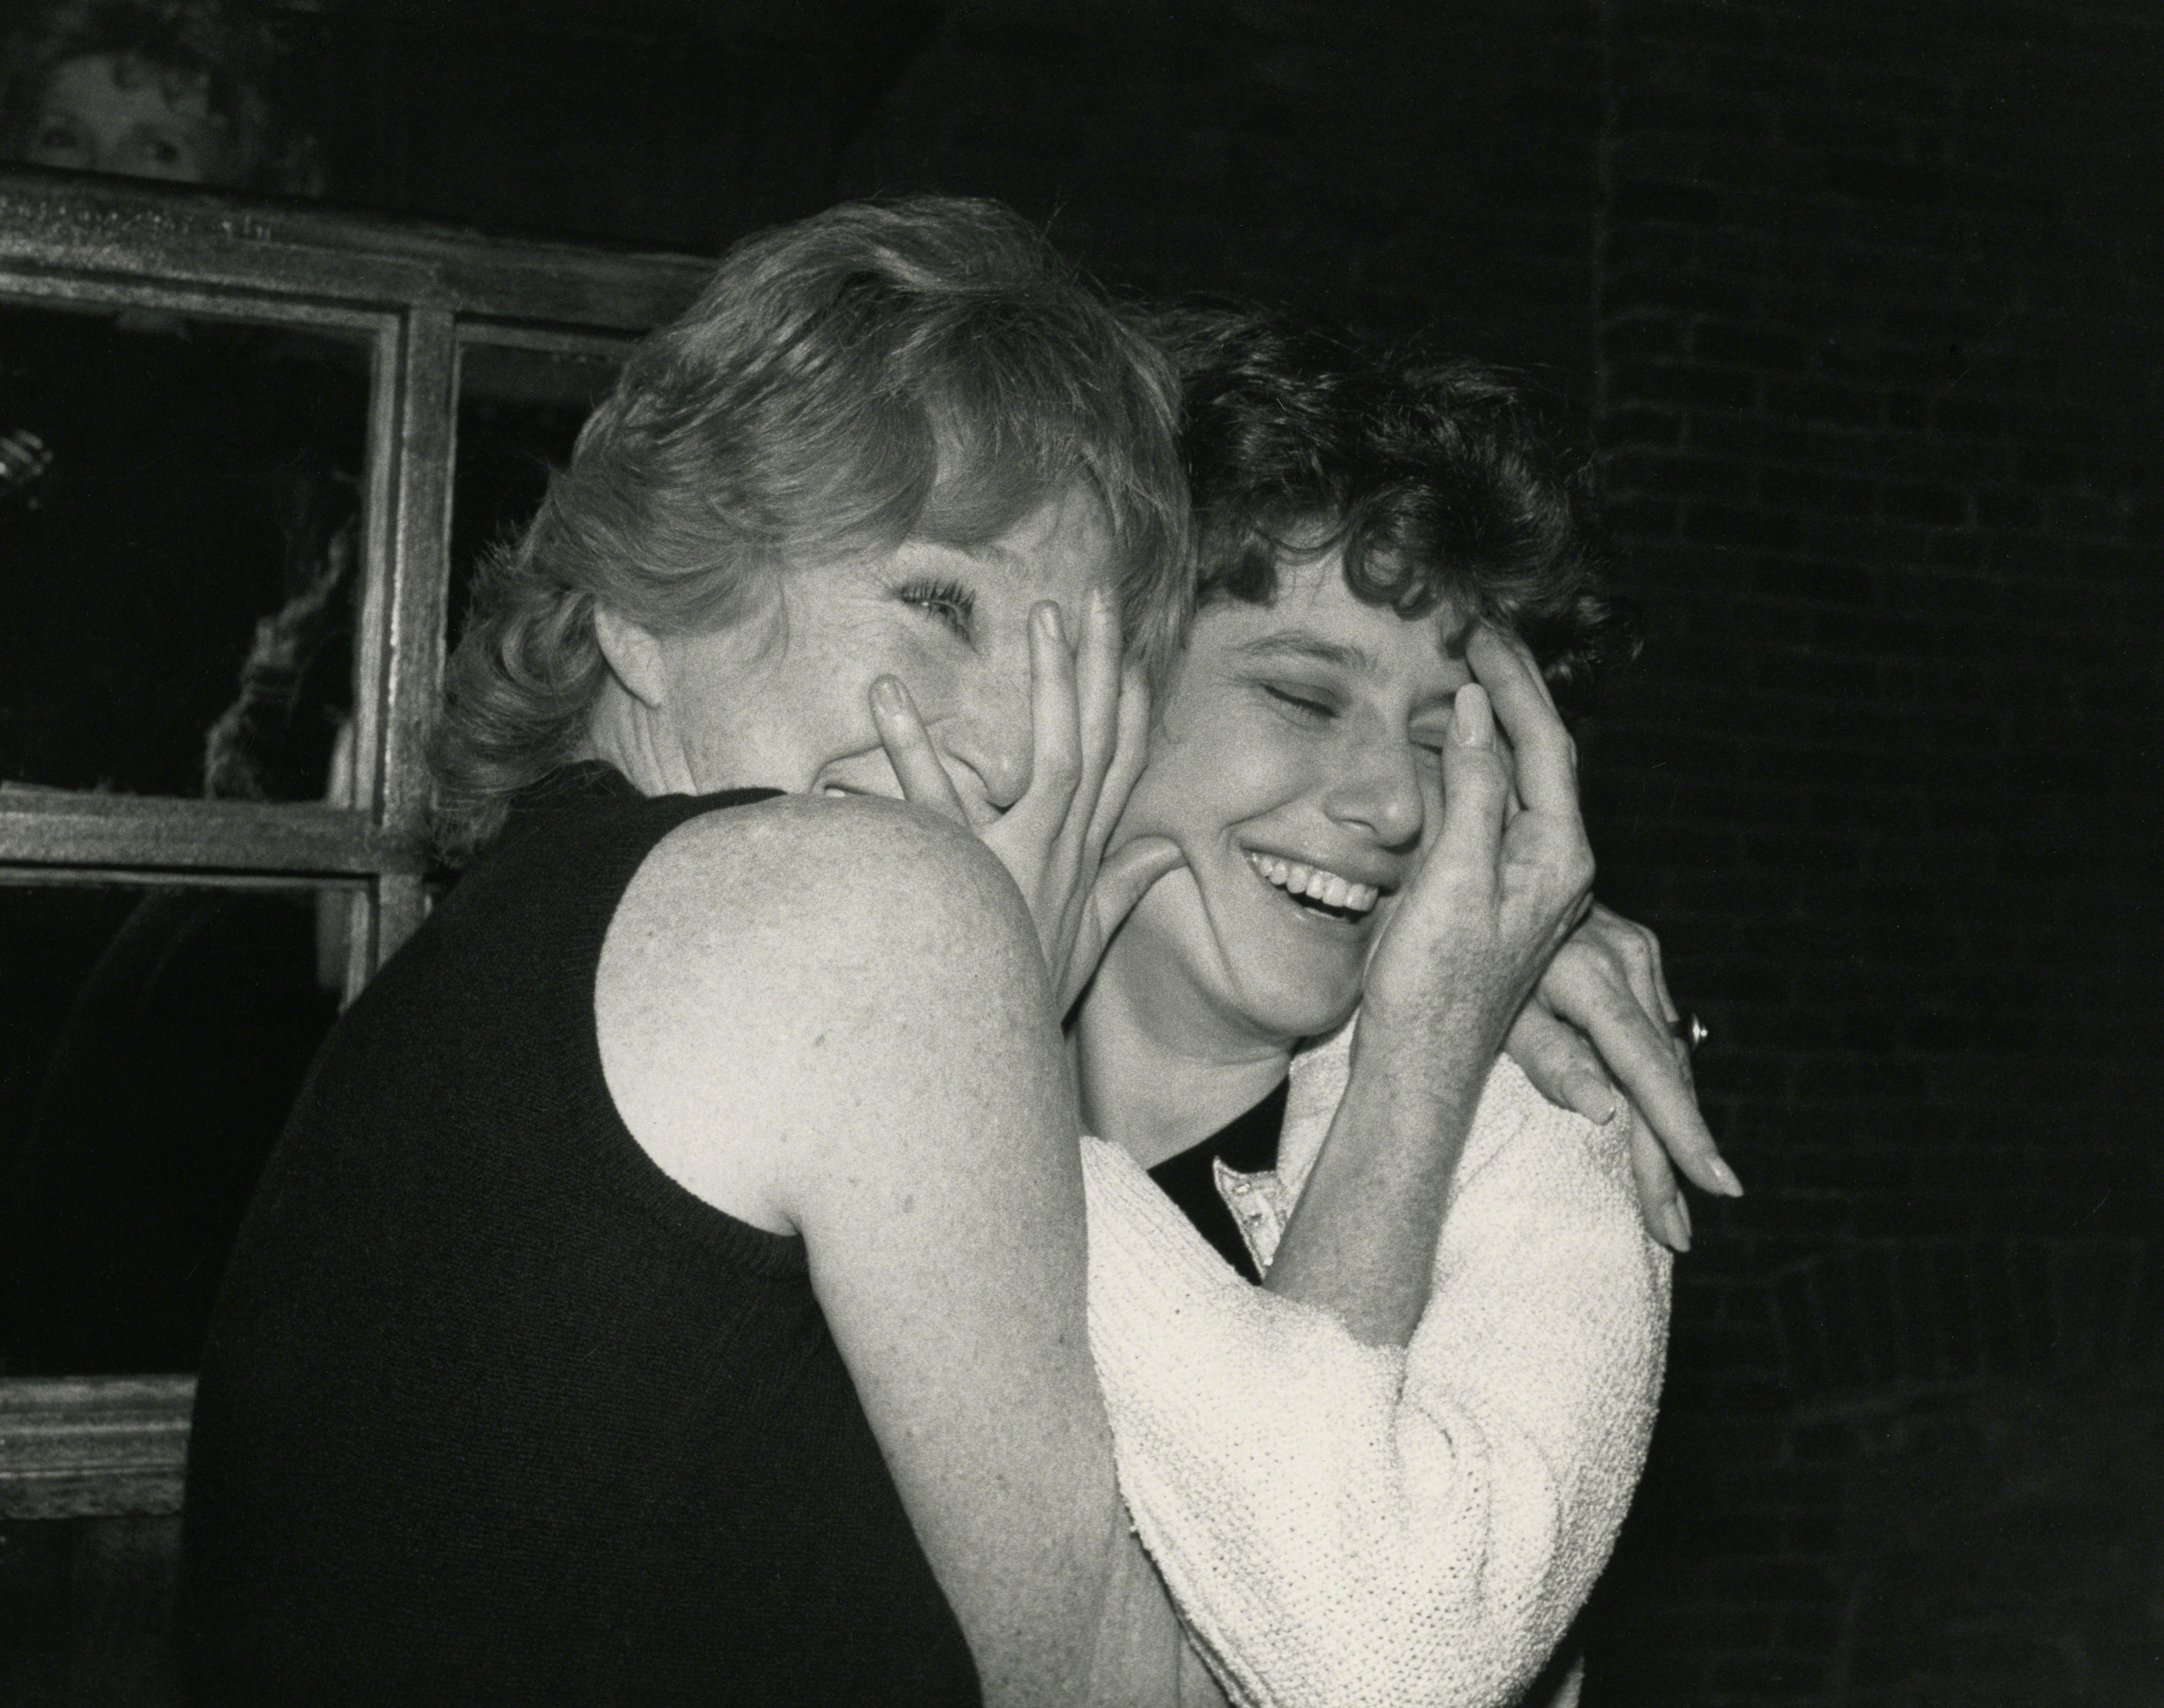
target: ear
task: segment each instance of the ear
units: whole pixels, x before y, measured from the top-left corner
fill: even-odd
[[[649,631],[609,606],[596,603],[592,618],[597,642],[612,672],[626,691],[649,709],[659,708],[668,698],[668,675],[660,641]]]

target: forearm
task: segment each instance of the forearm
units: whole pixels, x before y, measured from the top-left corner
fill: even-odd
[[[1437,1240],[1462,1154],[1494,1055],[1494,1047],[1474,1037],[1453,1048],[1447,1042],[1416,1060],[1380,1038],[1371,1047],[1356,1039],[1352,1075],[1321,1152],[1276,1248],[1264,1285],[1274,1293],[1329,1312],[1363,1345],[1402,1347],[1410,1339],[1427,1303]]]

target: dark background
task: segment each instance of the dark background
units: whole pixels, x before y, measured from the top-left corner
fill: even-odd
[[[2151,0],[1083,0],[931,4],[638,0],[349,4],[312,18],[325,53],[311,74],[337,201],[507,230],[698,251],[843,196],[927,187],[1005,197],[1115,285],[1305,302],[1386,334],[1430,325],[1469,352],[1521,367],[1597,449],[1625,583],[1648,607],[1652,640],[1584,733],[1603,896],[1662,933],[1673,989],[1713,1030],[1699,1071],[1709,1112],[1751,1196],[1699,1205],[1697,1249],[1680,1264],[1668,1395],[1642,1496],[1588,1620],[1591,1704],[2156,1704],[2164,1701],[2164,1161],[2160,1161],[2159,523],[2164,523],[2164,3]]]
[[[351,8],[328,18],[345,71],[326,92],[332,166],[354,199],[462,221],[698,250],[843,196],[927,187],[1005,197],[1111,282],[1144,291],[1223,290],[1314,304],[1384,334],[1431,326],[1468,351],[1524,368],[1598,449],[1625,581],[1649,609],[1652,639],[1584,733],[1604,896],[1663,934],[1673,987],[1713,1028],[1700,1070],[1708,1110],[1751,1196],[1698,1206],[1698,1248],[1680,1266],[1669,1393],[1644,1494],[1589,1621],[1593,1703],[2164,1703],[2164,1161],[2160,1161],[2159,523],[2164,523],[2164,7],[2151,0],[1371,0],[539,4]]]

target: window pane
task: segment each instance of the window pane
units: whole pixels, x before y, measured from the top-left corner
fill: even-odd
[[[18,1374],[145,1374],[195,1368],[207,1308],[248,1196],[316,1047],[336,1013],[350,886],[284,889],[112,885],[0,887],[0,1139],[6,1158],[4,1320],[0,1320],[0,1371]]]
[[[461,349],[456,460],[453,497],[451,637],[455,641],[472,570],[489,546],[517,533],[532,517],[545,491],[548,470],[567,461],[580,424],[612,386],[622,356],[596,339],[581,339],[575,348],[552,350],[467,341]]]
[[[143,311],[0,306],[0,781],[154,795],[314,798],[321,795],[334,729],[351,699],[350,654],[368,386],[365,339]]]

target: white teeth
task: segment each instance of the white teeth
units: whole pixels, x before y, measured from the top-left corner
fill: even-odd
[[[1365,914],[1375,906],[1380,893],[1377,886],[1348,880],[1339,874],[1248,849],[1245,854],[1251,866],[1269,883],[1293,895],[1305,895],[1333,907]]]

